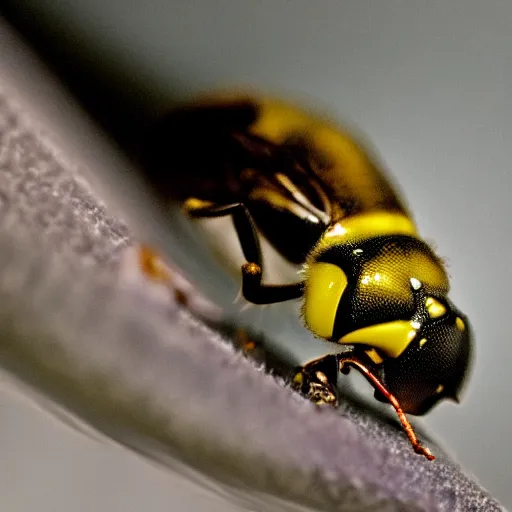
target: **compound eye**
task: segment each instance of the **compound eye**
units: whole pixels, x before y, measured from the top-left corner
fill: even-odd
[[[332,337],[336,315],[341,298],[347,286],[348,281],[346,275],[340,267],[332,263],[318,262],[309,266],[304,297],[304,306],[303,311],[305,323],[314,334],[325,339],[329,339]]]
[[[426,308],[431,319],[436,319],[441,317],[446,314],[446,307],[439,301],[432,297],[428,297],[425,302]]]

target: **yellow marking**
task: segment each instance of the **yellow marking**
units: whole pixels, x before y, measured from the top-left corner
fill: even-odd
[[[432,297],[428,297],[425,302],[428,313],[431,319],[435,319],[440,317],[446,314],[446,310],[445,306],[438,301]]]
[[[340,267],[330,263],[319,262],[309,266],[304,297],[304,319],[306,324],[311,331],[318,336],[325,339],[330,339],[332,336],[336,314],[341,297],[347,285],[347,277]]]
[[[202,209],[204,208],[213,206],[214,203],[210,201],[200,199],[193,197],[187,199],[184,203],[184,209],[189,212],[193,212],[196,210]]]
[[[390,357],[396,358],[404,351],[414,338],[417,332],[415,327],[417,323],[408,321],[399,320],[391,322],[365,327],[352,332],[342,337],[338,342],[344,344],[365,344],[381,351]]]
[[[465,329],[465,325],[463,321],[460,317],[457,317],[456,320],[456,326],[459,331],[463,332]]]
[[[435,391],[436,394],[439,394],[443,392],[444,390],[444,386],[441,384],[439,384]]]
[[[302,386],[304,379],[303,374],[300,372],[299,372],[294,376],[293,380],[293,384]]]
[[[406,216],[402,214],[392,213],[381,211],[367,213],[361,214],[346,218],[330,227],[324,234],[325,239],[335,238],[337,243],[346,243],[347,241],[360,240],[376,236],[387,235],[409,235],[416,236],[417,232],[414,223]],[[330,245],[333,242],[326,242]]]
[[[422,348],[425,344],[427,342],[427,338],[422,338],[424,339],[421,339],[419,343],[419,347]]]
[[[381,364],[384,360],[375,349],[369,349],[371,350],[366,350],[365,352],[375,364]]]

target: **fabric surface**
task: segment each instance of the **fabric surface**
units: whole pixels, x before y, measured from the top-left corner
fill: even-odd
[[[317,510],[366,510],[483,511],[503,510],[497,502],[433,443],[428,443],[438,458],[432,463],[414,454],[401,429],[354,401],[344,401],[338,411],[316,408],[239,354],[221,337],[180,305],[173,295],[142,278],[126,279],[133,241],[129,226],[112,216],[70,164],[66,149],[51,143],[52,126],[46,126],[44,138],[25,104],[13,104],[6,89],[0,92],[0,296],[0,364],[15,377],[118,442],[170,466],[191,469],[225,484],[224,492],[232,499],[268,510],[299,510],[299,506]],[[129,270],[136,275],[135,264]]]

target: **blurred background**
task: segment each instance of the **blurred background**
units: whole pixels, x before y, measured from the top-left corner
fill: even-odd
[[[510,63],[512,4],[501,1],[374,2],[370,0],[313,2],[305,1],[155,0],[140,2],[77,0],[51,3],[41,0],[3,0],[4,15],[28,40],[129,156],[136,157],[144,131],[169,105],[195,92],[236,85],[255,87],[303,100],[343,122],[357,126],[373,144],[403,191],[423,234],[447,260],[452,282],[452,299],[471,318],[476,338],[476,362],[462,405],[442,404],[423,420],[428,427],[478,481],[507,506],[512,507],[510,476],[512,413],[509,362],[512,357],[512,327],[509,321],[510,232],[512,174],[509,169],[512,154],[512,67]],[[112,494],[109,510],[143,510],[151,500],[153,510],[167,510],[171,494],[187,491],[188,482],[170,490],[165,475],[130,457],[121,449],[98,445],[60,427],[9,396],[0,394],[2,417],[0,427],[1,473],[10,475],[0,480],[0,497],[8,497],[9,511],[29,510],[41,499],[50,504],[48,510],[81,510],[54,492],[63,486],[73,488],[85,511],[95,506],[90,496]],[[196,503],[189,510],[216,510],[215,503],[195,489]],[[15,488],[22,482],[38,482],[20,497]],[[132,481],[134,485],[113,490],[114,485]]]

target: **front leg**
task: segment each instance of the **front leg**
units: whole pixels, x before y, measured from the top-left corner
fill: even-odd
[[[263,263],[258,234],[253,220],[246,206],[242,203],[235,203],[227,205],[221,205],[191,197],[184,203],[185,211],[194,218],[215,218],[227,216],[231,216],[241,245],[242,250],[247,262],[242,265],[242,292],[245,299],[255,304],[268,304],[281,302],[301,297],[303,293],[303,282],[281,285],[266,285],[262,283]]]

